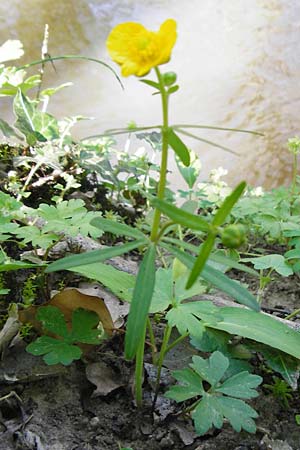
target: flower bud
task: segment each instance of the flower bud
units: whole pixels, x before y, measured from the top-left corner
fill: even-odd
[[[246,242],[246,235],[244,226],[240,224],[234,224],[228,226],[222,231],[221,235],[221,239],[222,243],[225,247],[233,249],[234,248],[238,248]]]
[[[163,74],[163,79],[165,86],[170,86],[174,84],[176,82],[177,76],[175,72],[167,72]]]

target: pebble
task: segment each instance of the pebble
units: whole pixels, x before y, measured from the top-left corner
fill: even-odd
[[[97,428],[100,423],[100,421],[99,417],[95,416],[90,420],[90,426],[93,428]]]

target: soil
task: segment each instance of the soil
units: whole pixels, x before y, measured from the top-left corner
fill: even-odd
[[[250,403],[258,413],[256,434],[237,433],[227,424],[220,430],[213,430],[202,437],[195,435],[190,418],[180,414],[181,405],[177,405],[163,397],[164,388],[172,381],[170,370],[166,368],[162,378],[161,392],[154,411],[152,411],[153,387],[152,373],[154,369],[150,364],[150,358],[146,359],[144,386],[144,405],[142,409],[136,408],[132,396],[133,365],[123,359],[123,336],[121,333],[69,367],[44,365],[42,358],[34,357],[25,351],[26,344],[20,341],[7,351],[0,363],[0,450],[118,450],[123,447],[138,450],[300,450],[300,425],[296,424],[295,416],[300,414],[300,390],[293,392],[288,409],[264,387],[260,387],[261,395]],[[267,311],[284,317],[300,306],[300,279],[295,275],[287,278],[276,277],[264,292],[262,305]],[[257,285],[253,279],[243,274],[231,272],[232,276],[249,285],[250,290],[256,291]],[[31,206],[45,199],[51,193],[38,190],[30,198]],[[20,294],[17,279],[11,279],[12,274],[9,278],[14,298],[17,302]],[[183,345],[177,358],[188,365],[191,355]],[[255,370],[264,377],[264,383],[272,383],[272,374],[260,371],[258,365]],[[99,191],[97,201],[102,204],[106,198],[105,192]],[[103,373],[96,384],[97,371]],[[1,166],[0,170],[6,172],[10,168]],[[15,257],[12,243],[10,256]],[[53,186],[48,183],[43,186],[48,188]],[[19,276],[27,276],[25,271]],[[294,319],[300,322],[300,316]]]
[[[74,363],[69,367],[44,365],[42,359],[34,357],[25,352],[23,342],[19,343],[5,356],[0,366],[0,446],[0,450],[112,450],[127,447],[137,450],[185,449],[192,450],[300,450],[300,426],[296,424],[295,415],[300,413],[300,390],[294,392],[287,408],[263,387],[260,388],[262,395],[250,403],[259,413],[256,434],[237,433],[226,424],[222,430],[214,430],[202,437],[196,436],[190,419],[179,414],[179,407],[163,397],[159,397],[155,411],[151,412],[151,401],[153,394],[151,387],[151,365],[145,373],[144,390],[145,405],[140,411],[134,404],[131,389],[133,369],[132,364],[123,360],[122,355],[123,339],[122,335],[118,335],[91,354],[87,355],[84,360]],[[279,277],[270,284],[265,292],[263,305],[270,309],[290,311],[299,306],[300,279],[293,276],[283,280]],[[105,365],[111,372],[110,376],[115,382],[114,389],[106,395],[95,395],[95,385],[86,378],[94,364]],[[170,383],[170,373],[166,368],[165,375],[165,384]],[[264,373],[264,383],[270,383],[270,374]],[[252,282],[243,275],[243,281],[254,287]],[[189,363],[188,354],[181,354]],[[100,391],[107,381],[103,380]]]

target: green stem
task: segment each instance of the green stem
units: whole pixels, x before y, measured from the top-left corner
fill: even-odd
[[[154,68],[158,79],[162,102],[163,124],[162,129],[162,151],[160,172],[157,195],[159,199],[163,200],[165,192],[167,171],[168,157],[168,94],[165,87],[162,75],[157,67]],[[142,389],[143,369],[144,347],[146,328],[146,322],[145,327],[144,337],[141,341],[137,350],[136,357],[135,382],[135,395],[137,406],[141,408],[142,402]],[[154,217],[151,230],[150,238],[152,242],[157,242],[159,236],[159,232],[161,212],[156,208],[154,212]],[[161,365],[159,369],[159,375],[161,370]],[[153,404],[155,404],[157,394],[156,396]],[[158,378],[158,386],[159,384],[159,376]],[[160,363],[162,364],[163,358]]]
[[[300,309],[297,309],[292,312],[292,313],[285,317],[285,320],[289,320],[294,317],[300,313]]]
[[[164,198],[166,183],[167,168],[168,158],[168,123],[168,94],[165,88],[162,76],[158,68],[156,66],[155,69],[159,83],[162,102],[163,119],[162,134],[162,152],[160,170],[160,174],[157,195],[157,199],[163,200]],[[161,213],[156,207],[154,214],[154,217],[152,225],[151,233],[150,237],[153,242],[157,241],[159,233],[159,229]]]
[[[22,197],[22,195],[26,190],[26,189],[31,181],[36,172],[39,170],[42,165],[42,163],[38,162],[34,167],[33,165],[27,177],[26,181],[23,186],[20,193],[18,194],[17,198],[18,202]]]
[[[173,348],[177,345],[187,337],[189,336],[189,333],[184,333],[186,334],[182,335],[173,341],[167,348],[165,352],[166,355],[172,348]]]
[[[160,380],[162,367],[165,356],[168,346],[168,344],[170,337],[172,329],[173,328],[168,325],[167,325],[164,332],[163,340],[157,364],[157,375],[156,382],[155,395],[153,401],[152,408],[154,409],[156,402],[160,385]]]
[[[156,358],[157,349],[155,341],[155,338],[151,322],[149,317],[148,315],[147,321],[147,325],[150,341],[151,345],[152,359],[152,363],[155,364]]]
[[[292,188],[291,192],[292,202],[294,201],[294,197],[296,192],[297,176],[298,168],[298,161],[297,156],[298,156],[296,152],[294,154],[293,162],[293,166],[292,183]]]
[[[142,404],[142,395],[143,373],[143,368],[144,350],[146,331],[146,325],[144,331],[144,332],[138,347],[137,350],[136,356],[135,375],[135,396],[137,407],[141,408]]]

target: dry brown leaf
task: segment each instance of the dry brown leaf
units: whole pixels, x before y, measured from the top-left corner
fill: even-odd
[[[111,335],[114,327],[112,319],[108,309],[105,304],[102,298],[96,297],[98,296],[87,295],[74,288],[70,289],[66,289],[57,294],[48,302],[40,306],[33,306],[19,312],[19,320],[23,323],[31,323],[37,331],[42,332],[42,326],[41,322],[35,319],[36,314],[39,308],[41,307],[50,305],[55,306],[61,310],[64,315],[68,327],[71,328],[72,316],[73,311],[79,308],[81,308],[93,311],[98,315],[104,329],[108,335]]]
[[[89,364],[86,368],[86,375],[88,380],[98,388],[93,392],[92,397],[103,396],[107,396],[111,392],[126,384],[121,378],[115,373],[112,368],[108,366],[104,361]]]

